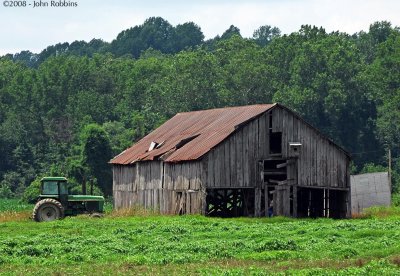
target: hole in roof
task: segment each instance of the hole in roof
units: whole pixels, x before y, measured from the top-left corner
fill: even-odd
[[[163,144],[164,146],[165,141],[163,141],[157,145],[156,148],[159,149]]]
[[[150,145],[148,151],[149,152],[153,150],[153,149],[157,147],[158,143],[157,143],[153,141],[150,143]]]
[[[183,139],[179,142],[177,143],[179,144],[176,144],[175,148],[178,149],[182,147],[199,136],[201,134],[199,134]]]
[[[146,151],[149,152],[155,149],[159,149],[163,144],[164,146],[165,141],[163,141],[160,143],[159,143],[152,141],[150,144],[149,149]]]

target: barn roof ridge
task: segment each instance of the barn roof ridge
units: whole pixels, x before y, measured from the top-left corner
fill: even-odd
[[[273,103],[269,104],[256,104],[237,106],[231,106],[212,108],[199,110],[187,111],[179,112],[174,115],[200,112],[218,110],[222,110],[238,108],[245,108],[258,106],[263,107],[268,107],[269,109],[276,105],[281,105],[277,103]]]

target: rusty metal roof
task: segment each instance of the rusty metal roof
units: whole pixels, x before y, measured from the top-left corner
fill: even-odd
[[[176,162],[192,160],[196,160],[204,155],[234,132],[239,126],[265,112],[275,106],[275,104],[262,104],[256,105],[222,108],[198,111],[179,113],[152,132],[143,138],[131,147],[115,157],[109,162],[112,164],[130,164],[144,160],[153,160],[160,159],[166,162]],[[149,151],[152,142],[156,143],[155,148]]]

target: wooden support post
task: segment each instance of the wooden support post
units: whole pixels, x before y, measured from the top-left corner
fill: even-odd
[[[255,207],[254,216],[256,217],[260,217],[261,209],[261,189],[258,187],[256,187],[255,190]]]
[[[308,198],[308,216],[309,218],[312,214],[311,213],[312,207],[311,209],[312,205],[311,207],[312,202],[311,193],[311,189],[309,189]]]
[[[265,209],[265,216],[268,217],[269,215],[269,208],[268,193],[269,193],[268,186],[266,183],[264,186],[264,193]]]
[[[281,215],[280,211],[278,210],[278,206],[280,206],[279,201],[280,201],[279,198],[279,193],[278,188],[276,185],[273,195],[273,216]]]
[[[298,203],[297,199],[298,189],[297,187],[298,183],[298,159],[291,159],[291,162],[289,163],[293,164],[294,168],[293,180],[292,185],[293,185],[292,194],[292,203],[293,209],[292,216],[294,217],[298,217]]]
[[[351,193],[349,189],[346,193],[346,197],[343,198],[342,196],[342,200],[343,199],[345,198],[346,200],[346,218],[351,218],[352,214],[351,213]]]
[[[291,216],[290,215],[290,186],[284,186],[283,190],[282,191],[282,195],[283,215],[287,217]]]
[[[293,217],[297,217],[298,216],[297,199],[297,186],[294,185],[293,188],[293,195],[292,193],[293,201]]]
[[[388,153],[388,171],[389,179],[389,183],[390,193],[392,190],[392,183],[391,179],[392,171],[392,164],[391,151],[389,148]]]
[[[325,217],[329,218],[330,216],[330,191],[331,190],[327,189],[327,216]]]

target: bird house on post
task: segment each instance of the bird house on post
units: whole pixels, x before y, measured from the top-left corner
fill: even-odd
[[[299,142],[289,142],[289,157],[299,157],[301,150],[302,144]]]

